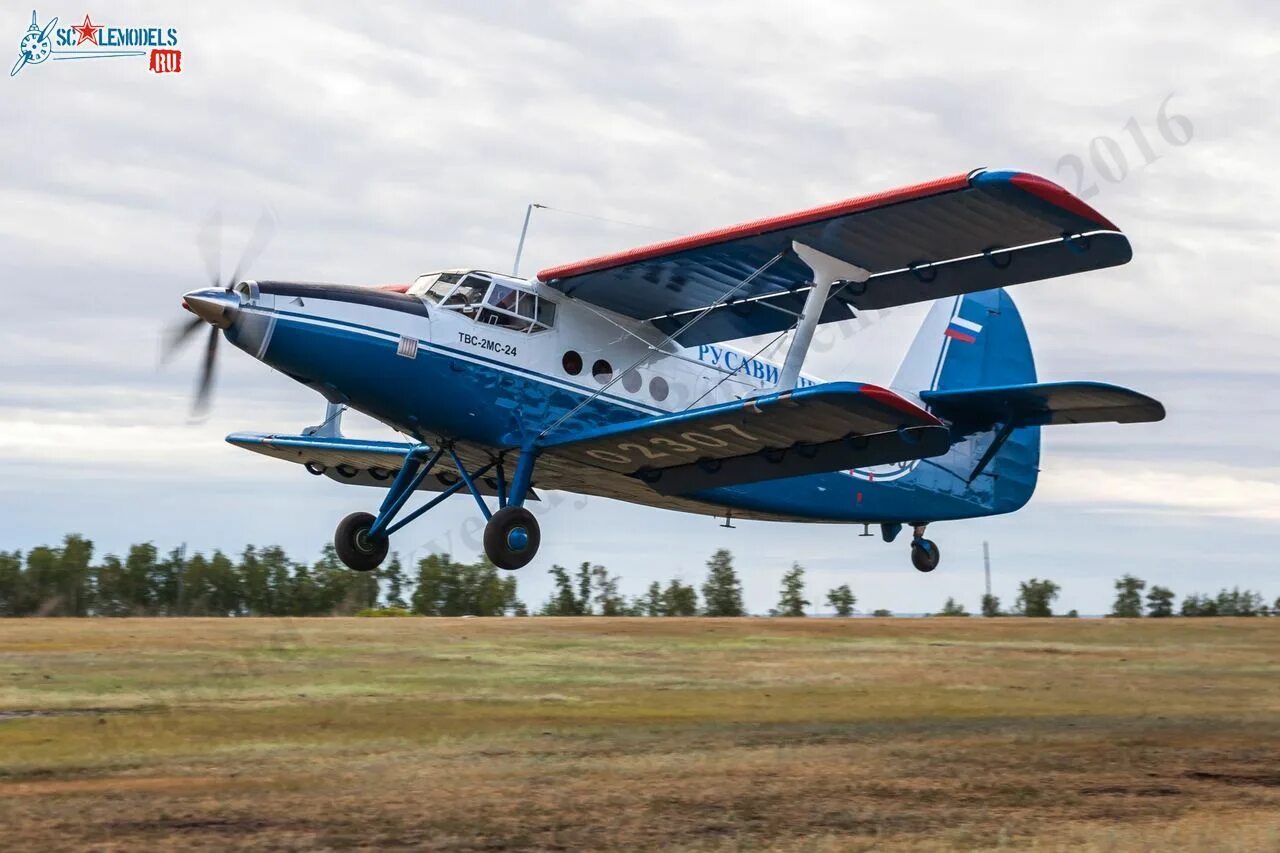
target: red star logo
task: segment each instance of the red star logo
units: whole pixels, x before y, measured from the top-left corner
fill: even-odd
[[[90,19],[90,15],[86,14],[83,24],[79,26],[73,26],[72,28],[78,35],[77,46],[87,41],[95,45],[99,45],[97,38],[103,26],[93,24]]]

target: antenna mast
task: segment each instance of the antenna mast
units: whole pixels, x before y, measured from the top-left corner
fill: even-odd
[[[530,223],[532,211],[536,208],[543,209],[545,205],[534,203],[530,203],[527,207],[520,235],[513,265],[513,271],[512,275],[518,277],[521,258],[527,233]]]

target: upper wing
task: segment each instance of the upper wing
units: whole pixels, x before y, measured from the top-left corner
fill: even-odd
[[[923,458],[943,454],[950,448],[950,432],[936,417],[894,393],[870,384],[835,382],[596,429],[542,444],[542,455],[599,470],[601,477],[620,476],[637,480],[661,495],[689,494],[717,487]]]
[[[538,279],[572,296],[635,319],[648,320],[664,333],[678,333],[700,310],[716,304],[781,251],[784,256],[676,340],[687,346],[789,329],[803,305],[812,273],[789,249],[794,240],[872,272],[869,281],[839,289],[825,307],[821,322],[848,319],[855,309],[878,309],[1123,264],[1133,256],[1128,241],[1110,221],[1055,183],[1027,173],[978,171],[542,270]]]
[[[325,437],[310,435],[283,435],[256,433],[234,433],[225,438],[230,444],[272,457],[308,465],[310,470],[315,470],[339,482],[388,488],[391,478],[400,467],[412,445],[404,442]],[[459,480],[456,468],[448,457],[444,455],[418,488],[423,491],[442,491]],[[491,478],[481,478],[475,482],[482,494],[497,495],[497,482]],[[531,489],[526,500],[539,500]]]
[[[1165,417],[1165,410],[1158,401],[1129,389],[1105,383],[1076,381],[955,390],[922,392],[920,397],[936,413],[954,422],[958,428],[966,430],[988,429],[998,423],[1014,427],[1027,426],[1107,422],[1130,423],[1159,421]]]

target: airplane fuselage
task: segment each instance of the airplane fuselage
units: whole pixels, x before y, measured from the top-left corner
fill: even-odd
[[[717,343],[685,348],[666,341],[652,327],[573,300],[538,283],[486,272],[487,280],[537,301],[538,309],[488,311],[483,303],[447,306],[416,287],[408,291],[263,281],[239,284],[239,318],[226,334],[240,348],[333,400],[345,403],[404,433],[429,443],[456,442],[491,451],[516,447],[539,435],[558,435],[755,396],[775,389],[779,365]],[[949,455],[935,459],[712,489],[688,495],[712,514],[829,522],[920,522],[981,516],[1018,509],[1027,496],[1002,497],[994,481],[966,483],[961,471],[982,452],[976,441],[960,440]],[[663,453],[661,447],[623,444],[612,452],[650,456]],[[801,386],[818,381],[802,374]]]

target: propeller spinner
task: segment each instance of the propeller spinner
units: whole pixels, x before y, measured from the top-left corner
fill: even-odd
[[[213,286],[189,292],[183,296],[182,306],[196,316],[172,330],[167,336],[163,349],[163,358],[167,361],[202,325],[209,324],[209,333],[192,409],[192,417],[199,418],[207,415],[210,404],[220,331],[227,329],[235,322],[239,311],[240,301],[233,291],[233,286],[241,280],[241,276],[267,246],[275,232],[275,219],[265,210],[255,226],[252,235],[230,277],[224,282],[221,277],[221,212],[216,210],[201,232],[198,244]]]

